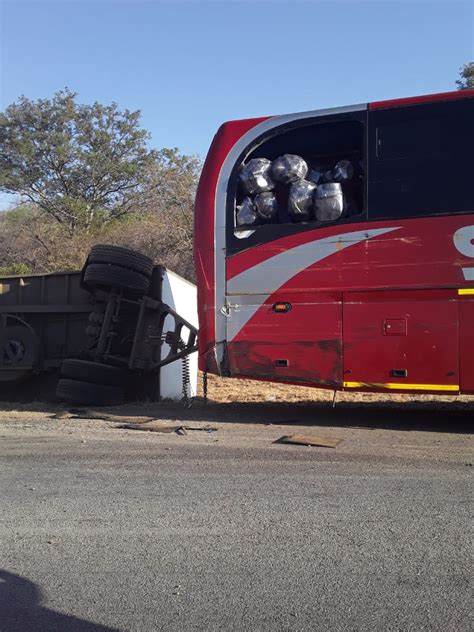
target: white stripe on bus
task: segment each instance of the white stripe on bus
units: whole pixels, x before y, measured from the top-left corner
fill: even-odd
[[[240,137],[233,146],[226,157],[220,171],[216,187],[214,210],[215,232],[214,244],[215,256],[214,264],[215,318],[215,333],[217,360],[219,365],[222,360],[224,351],[222,343],[225,339],[226,319],[222,311],[225,307],[225,230],[227,193],[230,176],[241,153],[250,146],[253,141],[263,134],[296,120],[303,121],[307,119],[368,110],[368,103],[349,106],[323,109],[293,114],[274,116],[256,125]],[[250,147],[251,152],[255,147]]]
[[[260,294],[256,305],[247,306],[237,311],[231,308],[231,313],[227,320],[227,340],[231,341],[247,323],[270,296],[292,278],[310,266],[348,247],[376,237],[399,229],[401,227],[391,227],[349,232],[331,236],[306,243],[277,254],[237,275],[227,282],[227,295]],[[232,296],[228,297],[232,308]]]

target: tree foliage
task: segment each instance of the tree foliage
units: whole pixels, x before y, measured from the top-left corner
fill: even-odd
[[[59,222],[51,215],[45,213],[34,203],[23,204],[12,210],[0,213],[0,275],[21,274],[80,269],[91,246],[97,243],[106,243],[120,245],[136,249],[149,256],[156,262],[167,266],[190,280],[194,278],[192,251],[193,235],[193,201],[201,164],[197,158],[181,154],[177,149],[163,149],[156,152],[152,163],[147,166],[139,193],[135,200],[134,212],[112,218],[105,223],[95,224],[88,230],[79,226],[72,234],[67,225]]]
[[[459,90],[470,89],[474,89],[474,62],[470,62],[461,67],[459,72],[460,78],[455,82]]]
[[[193,222],[193,209],[196,190],[202,163],[197,157],[181,154],[177,148],[165,149],[157,151],[156,158],[146,171],[146,183],[143,189],[143,196],[138,211],[138,216],[130,217],[130,224],[127,231],[130,245],[144,250],[149,256],[156,257],[158,252],[161,262],[187,278],[193,278],[194,272],[192,255],[194,231]]]
[[[23,96],[0,114],[0,190],[19,195],[66,228],[71,235],[80,230],[90,231],[95,228],[131,212],[138,198],[142,198],[147,170],[156,158],[156,153],[147,148],[148,133],[140,127],[140,111],[120,111],[115,103],[106,106],[96,102],[92,105],[81,105],[76,102],[76,94],[66,89],[55,94],[52,99],[32,101]]]
[[[140,127],[140,112],[120,111],[115,103],[107,107],[96,102],[90,106],[76,103],[76,94],[66,89],[55,94],[51,100],[32,101],[22,97],[0,114],[0,190],[20,195],[21,202],[16,209],[0,213],[0,274],[21,274],[80,269],[91,246],[97,243],[109,243],[135,248],[190,279],[194,278],[192,255],[193,231],[193,205],[201,164],[198,158],[180,153],[178,149],[148,150],[147,145],[148,133]]]

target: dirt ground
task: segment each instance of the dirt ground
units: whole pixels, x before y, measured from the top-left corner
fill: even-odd
[[[267,402],[294,403],[315,402],[333,404],[334,392],[329,390],[259,381],[254,380],[221,378],[209,374],[208,383],[208,396],[211,401],[218,403],[245,402]],[[336,405],[342,403],[353,405],[361,404],[366,405],[371,403],[383,407],[396,407],[401,406],[420,407],[469,409],[474,406],[474,396],[461,395],[457,396],[449,396],[422,394],[409,395],[405,394],[380,394],[353,392],[337,392],[336,397]],[[198,388],[198,396],[202,396],[202,381],[200,378]]]
[[[123,424],[139,422],[145,416],[165,425],[192,427],[187,433],[185,444],[216,445],[224,447],[267,447],[284,435],[298,433],[319,435],[343,440],[336,452],[356,451],[370,454],[376,446],[397,452],[399,445],[402,454],[411,449],[438,447],[438,455],[445,450],[459,449],[463,459],[468,458],[474,398],[466,396],[454,397],[426,395],[396,395],[360,393],[338,393],[333,407],[333,392],[323,390],[248,380],[226,379],[209,376],[207,407],[203,403],[201,379],[197,396],[189,408],[178,402],[132,403],[117,407],[96,409],[72,408],[62,404],[37,401],[26,403],[0,403],[0,437],[23,437],[27,434],[73,435],[79,441],[108,439],[112,430],[115,437],[135,437],[140,441],[165,444],[171,446],[185,438],[172,432],[168,434],[147,433],[125,428]],[[117,419],[99,419],[96,412],[116,415]],[[443,445],[440,451],[440,433],[443,433]],[[211,425],[212,431],[205,431]]]
[[[474,411],[474,396],[463,395],[455,396],[446,395],[381,393],[377,394],[365,392],[336,392],[330,390],[245,379],[223,378],[212,375],[208,375],[208,402],[210,406],[226,405],[223,409],[229,409],[229,405],[248,407],[249,403],[261,406],[278,404],[278,409],[310,406],[323,409],[344,407],[372,409],[385,408],[392,409]],[[66,404],[49,402],[42,395],[42,389],[35,390],[34,385],[26,384],[23,398],[16,393],[11,401],[0,401],[0,421],[6,417],[11,418],[12,413],[24,411],[51,412],[71,408]],[[112,409],[147,415],[162,410],[167,410],[176,406],[179,411],[182,405],[175,402],[164,401],[160,403],[139,402]],[[203,405],[203,381],[200,373],[198,381],[198,396],[192,400],[192,407]],[[54,390],[48,383],[48,393]]]

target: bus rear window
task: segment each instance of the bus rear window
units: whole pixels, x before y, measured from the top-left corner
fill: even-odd
[[[291,225],[324,224],[359,215],[363,212],[365,204],[364,124],[358,120],[329,120],[296,125],[286,130],[279,129],[247,155],[238,170],[234,212],[234,233],[236,237],[246,238],[252,235],[254,230],[260,230],[277,225]]]
[[[474,189],[472,185],[472,154],[474,146],[474,99],[461,100],[369,111],[368,187],[368,219],[386,219],[474,212]]]

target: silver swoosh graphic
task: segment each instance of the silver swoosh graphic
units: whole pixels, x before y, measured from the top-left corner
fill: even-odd
[[[254,294],[259,294],[257,305],[247,306],[238,316],[234,313],[227,320],[227,340],[231,341],[239,332],[267,299],[272,294],[297,274],[311,265],[348,247],[364,241],[399,229],[400,227],[383,228],[349,232],[309,242],[295,247],[278,254],[240,273],[227,282],[227,295]]]
[[[217,345],[217,354],[219,365],[222,360],[223,354],[223,346],[218,344],[225,339],[227,319],[221,311],[225,304],[225,214],[223,210],[226,204],[229,179],[237,159],[245,148],[260,135],[295,120],[302,120],[324,116],[368,110],[368,103],[337,108],[328,108],[300,113],[274,116],[256,125],[239,138],[228,154],[223,164],[219,175],[215,193],[214,217],[215,221],[215,259],[214,263],[215,283],[215,337]]]

